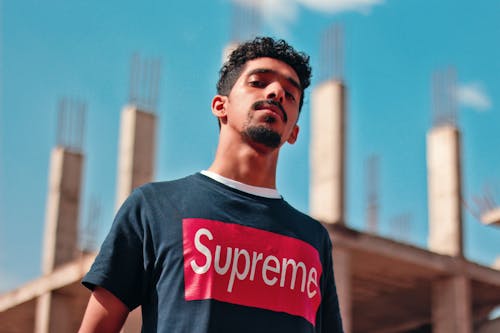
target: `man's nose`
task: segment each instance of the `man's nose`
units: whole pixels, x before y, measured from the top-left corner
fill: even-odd
[[[285,93],[283,87],[277,82],[273,82],[275,83],[272,83],[267,86],[266,97],[268,99],[270,99],[283,103],[284,95]]]

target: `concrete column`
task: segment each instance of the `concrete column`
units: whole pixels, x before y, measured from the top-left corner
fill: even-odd
[[[135,188],[153,180],[154,174],[156,135],[156,117],[153,113],[142,111],[134,106],[127,106],[122,110],[121,120],[118,163],[117,182],[116,209],[120,207],[133,190]],[[142,325],[141,308],[139,307],[130,313],[122,329],[121,333],[136,332]]]
[[[350,265],[351,257],[349,251],[346,249],[335,247],[333,251],[334,272],[336,285],[344,331],[344,333],[352,333],[352,307],[351,278],[351,263]]]
[[[47,205],[43,254],[42,263],[42,270],[44,274],[52,272],[56,267],[69,262],[77,257],[78,253],[78,224],[81,184],[84,158],[81,153],[69,151],[67,148],[60,147],[56,147],[52,150]]]
[[[49,178],[45,231],[42,264],[42,270],[44,274],[48,274],[58,267],[75,259],[79,255],[78,244],[78,223],[82,174],[84,158],[82,154],[59,146],[53,149],[51,156],[51,162]],[[69,321],[70,316],[64,314],[72,310],[67,298],[55,292],[48,292],[37,299],[35,326],[35,333],[62,333],[76,330]]]
[[[35,311],[36,311],[34,327],[34,333],[46,333],[50,332],[49,330],[50,318],[51,292],[48,292],[38,297]]]
[[[434,281],[432,287],[432,333],[472,333],[471,297],[470,282],[466,277],[460,276],[453,276]]]
[[[444,125],[432,129],[428,134],[427,139],[427,160],[428,182],[429,220],[429,232],[428,245],[430,250],[442,254],[461,257],[463,256],[462,211],[461,207],[462,193],[461,194],[460,134],[459,130],[454,126],[450,125]]]
[[[156,116],[151,113],[138,110],[135,106],[126,106],[122,112],[119,145],[117,181],[116,209],[118,209],[134,188],[153,180],[154,174],[155,152],[156,120]]]
[[[310,207],[310,214],[317,219],[327,223],[345,223],[345,147],[346,143],[345,134],[345,121],[346,117],[345,102],[345,88],[342,82],[336,81],[326,81],[312,91],[311,130],[311,146]]]
[[[75,304],[75,295],[67,294],[59,290],[53,290],[42,295],[37,299],[36,310],[35,328],[34,333],[57,333],[76,332],[80,325],[83,315],[84,308]]]

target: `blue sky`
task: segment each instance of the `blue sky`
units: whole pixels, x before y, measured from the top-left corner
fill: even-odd
[[[348,88],[348,225],[358,229],[365,228],[365,160],[376,153],[380,160],[380,200],[379,233],[394,238],[393,220],[408,213],[410,224],[404,237],[410,242],[424,248],[427,241],[427,197],[425,147],[426,134],[431,126],[431,77],[434,72],[451,66],[457,70],[459,111],[459,125],[462,130],[464,199],[469,202],[489,186],[500,203],[500,45],[500,1],[424,0],[267,0],[257,1],[239,0],[181,1],[123,1],[3,0],[0,6],[0,292],[14,287],[39,276],[50,153],[56,141],[57,102],[64,97],[79,98],[87,103],[84,150],[86,154],[80,223],[88,222],[90,201],[97,200],[102,207],[98,222],[98,245],[109,228],[114,212],[118,131],[120,113],[128,98],[130,59],[136,51],[142,56],[162,59],[162,69],[159,95],[156,180],[174,179],[208,167],[215,152],[218,129],[210,110],[223,48],[231,39],[231,7],[233,2],[252,7],[261,15],[261,33],[285,38],[297,48],[310,54],[313,69],[318,69],[321,35],[332,23],[341,23],[344,29],[345,55],[344,79]],[[306,96],[298,142],[282,151],[278,174],[278,188],[287,200],[302,211],[308,211],[309,150],[309,101]],[[500,253],[500,228],[486,227],[464,209],[466,256],[474,261],[490,265]],[[317,70],[311,88],[320,82]]]

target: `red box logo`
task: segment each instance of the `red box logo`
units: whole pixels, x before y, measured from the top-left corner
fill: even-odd
[[[185,290],[185,300],[215,299],[224,302],[286,313],[302,317],[315,325],[316,313],[321,301],[319,283],[322,272],[322,267],[317,250],[309,244],[298,239],[246,226],[205,219],[191,218],[183,220],[183,243]]]

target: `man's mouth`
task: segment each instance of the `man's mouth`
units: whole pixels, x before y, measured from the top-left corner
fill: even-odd
[[[260,100],[262,101],[258,101],[253,104],[253,109],[256,110],[261,110],[266,109],[271,111],[279,115],[283,122],[287,123],[287,115],[282,105],[278,102],[274,100]]]

